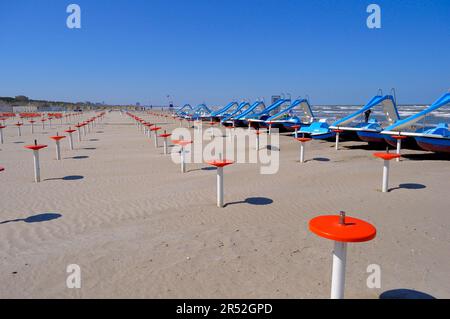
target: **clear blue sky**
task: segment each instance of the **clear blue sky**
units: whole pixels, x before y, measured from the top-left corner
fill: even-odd
[[[379,89],[397,88],[398,103],[431,102],[450,87],[450,0],[370,0],[146,0],[0,0],[0,96],[12,96],[23,94],[33,98],[75,101],[105,101],[109,103],[167,103],[166,95],[171,94],[176,104],[205,102],[209,105],[220,105],[232,99],[266,97],[283,92],[296,96],[309,94],[312,104],[343,103],[363,103]],[[382,9],[382,29],[372,31],[366,27],[366,6],[371,3],[378,3]],[[66,6],[71,3],[78,3],[82,10],[82,30],[71,30],[66,27]]]

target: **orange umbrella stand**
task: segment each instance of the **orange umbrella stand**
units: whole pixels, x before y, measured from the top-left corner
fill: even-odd
[[[40,182],[40,171],[39,154],[39,150],[47,147],[47,145],[39,145],[37,144],[37,140],[35,140],[34,143],[34,145],[28,145],[24,147],[33,151],[34,167],[35,182],[38,183]]]
[[[304,163],[305,144],[306,143],[312,140],[311,138],[301,137],[296,139],[301,143],[300,146],[300,163]]]
[[[56,144],[56,158],[57,160],[61,160],[60,144],[60,140],[65,138],[65,136],[59,136],[58,132],[56,136],[51,136],[50,138],[54,140]]]
[[[18,129],[18,136],[21,137],[21,126],[24,124],[19,122],[16,124],[15,125]]]
[[[224,200],[223,179],[223,168],[226,166],[233,164],[233,161],[227,160],[222,160],[223,159],[216,161],[216,160],[206,162],[210,165],[218,167],[217,168],[217,206],[221,209],[224,205]]]
[[[405,136],[403,136],[399,134],[400,135],[396,135],[392,136],[397,142],[396,147],[397,145],[396,152],[399,155],[401,155],[401,148],[402,140],[408,138]],[[398,162],[400,161],[400,157],[396,158],[397,163]]]
[[[181,158],[181,172],[184,173],[186,172],[185,155],[185,147],[188,145],[193,143],[193,141],[183,140],[172,140],[173,143],[181,146],[180,156]]]
[[[391,160],[401,157],[399,156],[401,155],[387,152],[384,153],[382,152],[378,153],[374,153],[373,155],[384,160],[383,171],[382,191],[383,193],[388,192],[389,175],[390,165],[389,165]]]
[[[340,134],[341,133],[345,132],[344,131],[340,129],[334,129],[333,132],[336,133],[335,149],[338,150],[339,150]]]
[[[298,129],[302,126],[298,125],[294,125],[290,127],[294,129],[294,137],[297,138],[298,138]]]
[[[168,147],[167,138],[171,136],[172,135],[165,132],[167,131],[164,131],[164,134],[158,135],[162,138],[163,138],[164,151],[164,155],[167,155],[168,153]]]
[[[340,212],[340,216],[334,215],[327,215],[314,218],[309,222],[309,227],[310,231],[321,237],[335,241],[334,242],[331,291],[331,299],[344,299],[345,275],[347,248],[347,243],[351,242],[356,243],[369,241],[376,237],[376,230],[374,226],[362,220],[346,216],[345,212]]]
[[[150,130],[154,132],[154,138],[155,148],[158,148],[159,147],[158,142],[158,131],[161,130],[161,127],[156,127],[156,126],[150,129]]]
[[[64,132],[69,134],[69,145],[71,150],[73,150],[74,149],[73,144],[73,140],[72,133],[73,133],[77,130],[74,130],[69,127],[69,129]]]
[[[3,125],[0,125],[0,144],[4,144],[4,140],[3,129],[4,129],[7,127]]]

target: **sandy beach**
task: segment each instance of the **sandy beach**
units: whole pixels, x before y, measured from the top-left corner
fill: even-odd
[[[216,173],[205,164],[188,164],[186,174],[181,174],[178,166],[137,129],[129,118],[112,111],[80,144],[74,135],[75,150],[70,151],[67,140],[61,141],[63,161],[55,161],[55,145],[48,137],[69,127],[56,122],[43,133],[39,125],[32,137],[28,124],[23,126],[21,138],[10,120],[5,131],[5,144],[0,145],[0,163],[5,169],[0,175],[0,257],[2,268],[0,275],[0,298],[329,298],[330,288],[332,242],[312,234],[308,229],[309,219],[324,214],[338,214],[340,210],[371,223],[377,228],[377,237],[370,242],[350,244],[348,249],[346,298],[378,298],[385,292],[400,289],[412,289],[439,298],[450,298],[450,197],[450,172],[448,159],[421,151],[404,150],[402,162],[391,162],[390,193],[381,193],[382,163],[363,142],[342,142],[338,152],[330,142],[314,141],[307,144],[306,163],[298,163],[299,143],[290,136],[280,136],[280,168],[276,175],[261,175],[258,164],[235,164],[225,168],[225,208],[216,208]],[[49,146],[40,152],[42,183],[34,183],[32,153],[23,147],[35,139]],[[81,266],[82,289],[70,289],[66,287],[67,267],[70,263]],[[381,289],[369,289],[366,284],[367,268],[371,263],[381,266]],[[169,132],[179,124],[160,120],[158,124]],[[156,120],[143,112],[141,117]]]

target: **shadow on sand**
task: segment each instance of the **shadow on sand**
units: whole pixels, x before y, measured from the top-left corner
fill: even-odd
[[[426,185],[415,183],[404,183],[402,184],[401,184],[397,187],[396,187],[389,189],[389,192],[399,189],[404,189],[415,190],[422,189],[426,188]]]
[[[266,146],[267,150],[274,151],[281,151],[279,150],[281,149],[276,146],[268,145]]]
[[[0,224],[4,224],[16,222],[35,223],[50,221],[62,217],[62,215],[61,214],[53,213],[43,213],[45,214],[40,214],[28,217],[29,218],[21,219],[9,220],[1,222],[0,223]]]
[[[423,153],[419,154],[403,154],[402,157],[409,160],[416,161],[424,161],[429,160],[429,161],[433,160],[438,161],[450,161],[450,153]]]
[[[391,151],[394,148],[389,145],[384,143],[371,143],[373,144],[369,144],[349,145],[342,145],[341,147],[342,149],[353,150],[359,150],[378,151],[385,151],[388,147]],[[329,147],[333,147],[335,146],[331,146]]]
[[[197,169],[192,169],[187,172],[202,171],[212,171],[217,170],[217,168],[213,166],[206,166],[208,167],[204,167]]]
[[[84,176],[78,175],[69,175],[71,176],[66,176],[62,178],[51,178],[45,179],[45,181],[62,180],[67,181],[71,181],[84,179]]]
[[[243,204],[247,204],[261,206],[269,205],[273,203],[273,200],[269,198],[263,197],[250,197],[252,198],[248,198],[243,201],[232,202],[230,203],[225,204],[225,208],[226,207],[230,205]]]
[[[393,289],[395,290],[391,290],[383,292],[379,297],[381,299],[436,299],[436,298],[426,293],[414,290],[408,289]]]
[[[313,158],[309,160],[307,160],[307,162],[310,161],[314,161],[325,162],[329,162],[330,160],[329,158],[321,157],[315,157],[317,158]]]

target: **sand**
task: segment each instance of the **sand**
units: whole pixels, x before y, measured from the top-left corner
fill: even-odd
[[[312,234],[308,229],[308,221],[315,216],[346,211],[348,215],[366,220],[377,227],[378,233],[374,241],[349,245],[348,253],[346,298],[377,298],[385,292],[400,289],[412,289],[439,298],[450,298],[450,178],[449,161],[420,151],[404,150],[407,157],[399,163],[391,162],[390,193],[380,193],[382,165],[362,143],[344,142],[340,151],[335,151],[333,143],[314,141],[307,145],[305,165],[298,162],[299,143],[290,137],[281,135],[280,170],[276,175],[260,175],[259,164],[236,164],[225,168],[225,208],[216,208],[215,170],[202,169],[206,164],[189,164],[187,174],[180,174],[180,168],[138,130],[129,118],[113,112],[80,144],[74,135],[75,150],[70,152],[67,139],[62,141],[62,161],[56,161],[54,142],[47,137],[68,125],[47,130],[45,135],[37,124],[35,136],[31,136],[29,126],[22,127],[22,137],[17,137],[16,128],[9,126],[5,132],[5,144],[0,145],[0,165],[7,169],[0,173],[0,298],[329,298],[330,288],[332,242]],[[22,146],[35,139],[50,146],[41,152],[42,183],[34,184],[32,154]],[[381,289],[371,289],[366,286],[367,268],[371,263],[381,266]],[[81,289],[69,289],[66,284],[68,264],[81,266]],[[161,121],[161,125],[169,131],[179,125]]]

